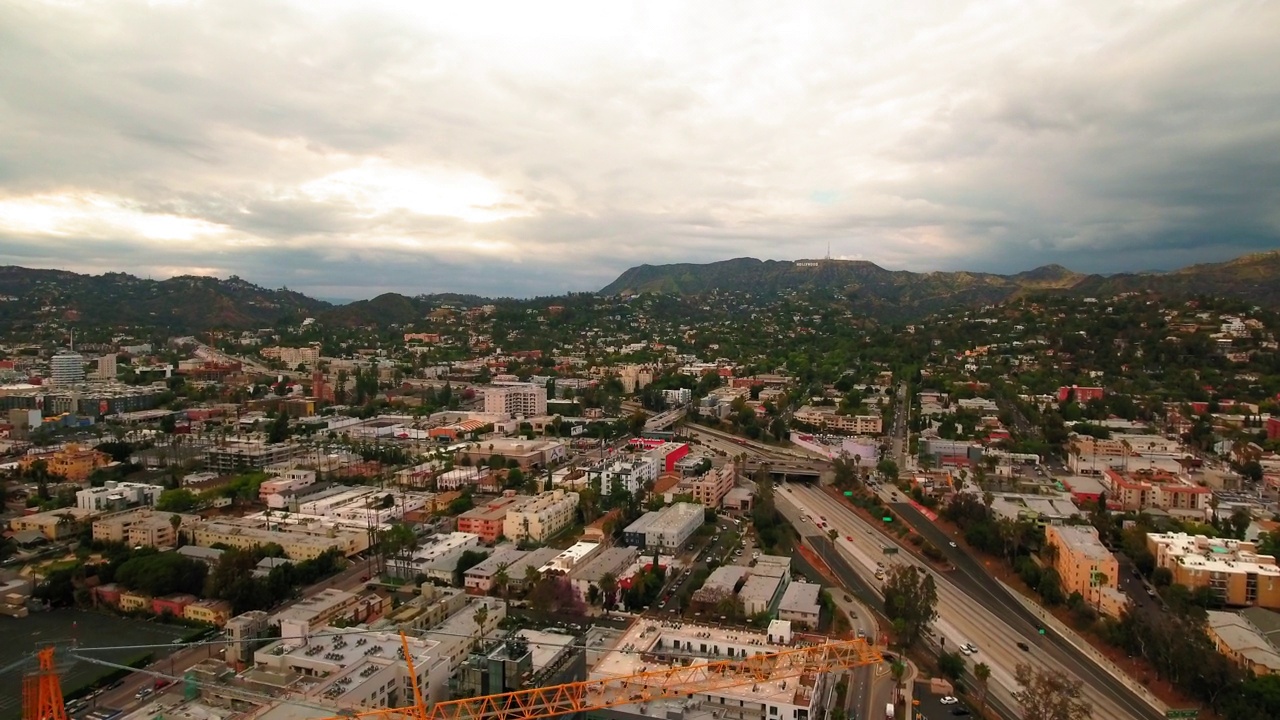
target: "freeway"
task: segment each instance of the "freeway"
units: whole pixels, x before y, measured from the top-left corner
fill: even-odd
[[[1026,642],[1058,661],[1081,680],[1107,694],[1118,702],[1124,700],[1132,710],[1146,709],[1136,717],[1164,717],[1145,700],[1134,695],[1140,684],[1130,679],[1127,684],[1109,673],[1075,647],[1073,643],[1057,634],[1051,627],[1045,627],[1046,634],[1041,636],[1038,630],[1041,624],[1033,613],[1022,603],[1011,597],[1008,591],[986,571],[981,562],[962,548],[949,546],[954,540],[909,503],[898,502],[889,504],[895,512],[915,528],[918,533],[941,550],[955,571],[949,574],[952,581],[970,596],[1004,617]]]
[[[880,563],[909,564],[932,574],[938,587],[938,618],[934,623],[936,639],[945,648],[955,648],[970,642],[980,648],[981,655],[969,662],[985,662],[992,669],[990,694],[994,705],[1010,708],[1015,706],[1011,693],[1018,688],[1012,674],[1019,663],[1031,663],[1056,673],[1078,677],[1085,682],[1085,699],[1093,705],[1095,716],[1111,718],[1156,718],[1162,715],[1114,681],[1099,668],[1063,652],[1053,644],[1039,637],[1036,627],[1000,605],[991,606],[988,600],[976,598],[956,583],[949,574],[938,573],[912,557],[895,542],[883,536],[844,505],[820,490],[790,484],[782,494],[812,517],[837,531],[837,546],[860,572],[872,574]],[[896,555],[883,555],[884,547],[899,547]]]

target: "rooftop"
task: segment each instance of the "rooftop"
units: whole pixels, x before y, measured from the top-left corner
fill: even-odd
[[[1275,645],[1250,622],[1236,613],[1216,611],[1208,611],[1208,623],[1213,632],[1226,647],[1251,662],[1276,670],[1280,670],[1280,654]]]
[[[822,587],[816,584],[801,582],[795,582],[790,584],[784,593],[779,606],[779,611],[806,612],[816,612],[819,606],[819,597]]]
[[[559,554],[540,568],[540,572],[557,571],[568,573],[579,563],[601,548],[600,543],[579,541]]]
[[[1210,538],[1201,535],[1193,536],[1183,533],[1149,533],[1148,538],[1160,547],[1157,559],[1168,558],[1183,566],[1201,571],[1229,573],[1234,572],[1249,572],[1280,578],[1280,567],[1276,566],[1274,556],[1256,554],[1255,544],[1234,539]]]
[[[739,593],[739,597],[744,604],[750,601],[761,603],[768,603],[772,601],[781,583],[781,578],[764,575],[752,574],[743,585]]]
[[[1112,557],[1111,553],[1100,540],[1096,529],[1090,526],[1053,526],[1053,531],[1056,535],[1072,553],[1092,558],[1105,559]]]

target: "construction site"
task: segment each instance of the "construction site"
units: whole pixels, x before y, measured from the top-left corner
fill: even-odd
[[[765,631],[639,618],[622,629],[591,625],[566,634],[536,630],[498,631],[457,637],[456,646],[443,648],[440,630],[430,634],[362,627],[332,628],[258,641],[247,647],[234,647],[230,634],[190,646],[206,646],[208,657],[178,676],[163,673],[163,663],[127,675],[132,684],[123,690],[118,682],[69,700],[62,695],[62,671],[72,661],[113,665],[101,658],[103,649],[68,642],[40,648],[28,661],[23,679],[22,714],[23,720],[173,720],[308,720],[320,718],[372,718],[428,720],[533,720],[559,716],[619,720],[661,717],[671,720],[823,720],[832,704],[835,684],[843,672],[881,662],[881,655],[863,640],[840,640],[793,632],[789,621],[773,620]],[[136,686],[129,703],[110,702]],[[237,653],[248,662],[227,662]]]

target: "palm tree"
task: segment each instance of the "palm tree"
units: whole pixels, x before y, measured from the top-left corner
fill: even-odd
[[[605,573],[601,578],[600,583],[600,587],[602,595],[602,605],[607,610],[612,606],[618,585],[617,577],[612,573]]]
[[[483,636],[485,623],[488,615],[488,605],[482,600],[480,606],[474,611],[473,618],[477,627],[477,640]]]
[[[838,531],[832,527],[827,533],[829,538],[833,542],[837,541],[838,536]]]
[[[984,661],[974,666],[973,671],[977,686],[980,690],[980,699],[981,709],[985,715],[985,708],[987,696],[987,689],[989,680],[991,673],[991,669]]]
[[[507,570],[508,564],[502,564],[495,573],[493,579],[494,586],[498,591],[500,596],[505,600],[507,596],[509,582],[510,580]]]

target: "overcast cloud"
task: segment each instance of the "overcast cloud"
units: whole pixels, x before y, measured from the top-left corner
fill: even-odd
[[[1280,246],[1280,2],[1200,2],[758,2],[271,3],[267,2],[0,2],[0,263],[165,277],[185,273],[231,275],[324,297],[364,298],[386,291],[527,295],[598,289],[632,264],[716,260],[742,256],[781,259],[833,256],[871,260],[892,269],[1018,271],[1053,262],[1092,272],[1170,268]]]

